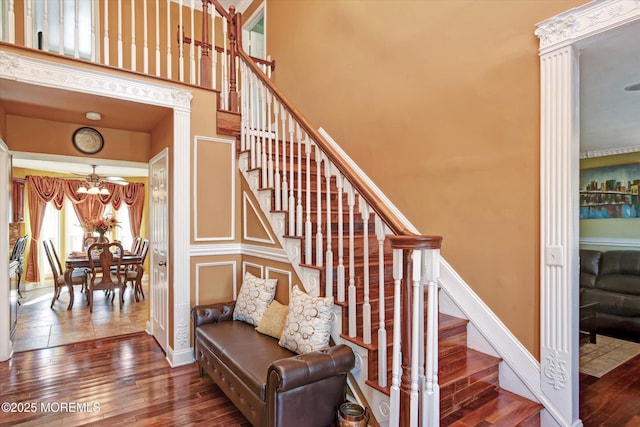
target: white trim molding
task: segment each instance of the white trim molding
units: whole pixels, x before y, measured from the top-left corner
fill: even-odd
[[[541,84],[540,175],[540,316],[541,386],[547,400],[552,401],[560,418],[551,414],[555,423],[568,426],[582,426],[578,412],[578,288],[571,285],[578,282],[579,214],[578,210],[579,202],[579,84],[580,66],[579,59],[580,41],[587,39],[592,40],[607,31],[640,19],[640,0],[598,0],[557,15],[538,24],[535,33],[540,39],[539,49]],[[553,422],[543,414],[542,425]]]
[[[275,242],[268,228],[263,221],[262,216],[256,209],[251,199],[246,192],[243,192],[243,239],[248,241],[252,241],[260,243],[275,244]],[[269,239],[257,238],[259,237],[252,237],[247,234],[247,215],[248,207],[250,207],[252,211],[255,215]]]
[[[194,187],[193,192],[194,196],[193,203],[194,241],[210,242],[219,241],[227,241],[235,239],[235,229],[236,183],[235,179],[237,170],[235,152],[235,141],[231,139],[216,138],[196,135],[193,139],[193,156],[194,160],[193,177]],[[198,142],[205,143],[221,143],[229,146],[229,156],[230,178],[231,183],[230,198],[228,202],[230,209],[230,213],[229,236],[203,236],[199,235],[198,218],[197,211],[198,213],[198,188],[200,184],[198,180]],[[210,187],[212,183],[208,182],[202,184],[206,187]]]
[[[237,295],[237,265],[236,261],[220,261],[214,262],[195,263],[195,304],[196,306],[200,304],[199,298],[200,292],[200,270],[204,268],[227,266],[231,266],[232,270],[232,281],[233,279],[232,288],[232,292],[234,296]]]
[[[623,247],[635,250],[640,250],[640,239],[619,238],[587,237],[581,237],[579,241],[580,245],[606,246],[617,247]]]

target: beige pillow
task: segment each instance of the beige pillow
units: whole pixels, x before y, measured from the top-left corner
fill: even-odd
[[[233,315],[233,319],[242,321],[255,326],[259,323],[265,311],[274,298],[276,290],[277,279],[263,279],[255,277],[247,271],[236,301]]]
[[[296,284],[290,295],[289,308],[279,345],[300,354],[328,348],[332,323],[333,297],[312,297],[300,290]]]
[[[278,339],[281,337],[288,311],[288,306],[282,304],[275,300],[268,306],[268,307],[264,313],[261,320],[256,328],[258,332],[271,336]]]

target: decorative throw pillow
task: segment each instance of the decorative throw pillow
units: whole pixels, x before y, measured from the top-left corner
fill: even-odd
[[[264,313],[262,318],[256,328],[258,332],[271,336],[278,339],[281,337],[285,321],[288,311],[288,306],[281,304],[275,299],[268,307]]]
[[[285,325],[279,343],[283,347],[300,354],[328,348],[332,322],[333,297],[312,297],[300,290],[296,284],[290,295],[289,310],[285,321]]]
[[[233,319],[242,321],[255,326],[259,323],[265,311],[274,298],[276,289],[277,279],[263,279],[255,277],[250,273],[246,271],[244,280],[237,298],[233,315]]]

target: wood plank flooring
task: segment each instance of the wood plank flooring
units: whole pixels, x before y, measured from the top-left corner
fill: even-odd
[[[12,413],[3,406],[0,412],[0,425],[79,425],[83,424],[110,425],[181,426],[194,425],[251,427],[249,423],[207,376],[200,377],[195,364],[171,369],[165,359],[165,355],[153,338],[145,333],[137,333],[18,353],[11,360],[0,363],[0,403],[15,402]]]
[[[579,413],[585,427],[607,426],[612,427],[635,427],[640,426],[640,354],[600,378],[580,374],[580,396]]]

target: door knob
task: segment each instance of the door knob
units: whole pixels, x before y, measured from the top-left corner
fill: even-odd
[[[158,262],[158,265],[161,266],[166,266],[166,261],[162,261]]]

